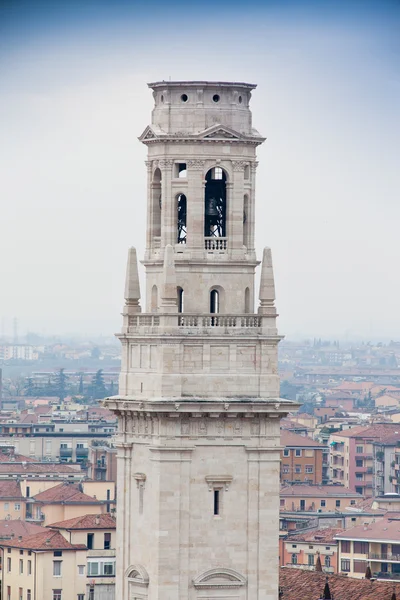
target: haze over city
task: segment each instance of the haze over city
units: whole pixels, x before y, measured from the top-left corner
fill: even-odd
[[[2,277],[0,311],[10,335],[13,316],[18,316],[21,331],[110,335],[119,329],[126,251],[133,244],[142,258],[144,251],[146,192],[145,148],[136,140],[150,121],[151,93],[145,83],[159,79],[249,81],[259,84],[252,98],[253,124],[268,141],[257,152],[261,165],[257,177],[257,234],[259,259],[265,243],[273,248],[280,332],[292,336],[298,334],[393,338],[400,335],[398,317],[398,224],[400,216],[398,153],[399,125],[399,43],[400,7],[396,2],[350,2],[324,3],[264,2],[174,3],[174,7],[158,2],[142,8],[122,2],[87,2],[2,4],[0,10],[0,137],[0,194],[2,201],[0,248]]]

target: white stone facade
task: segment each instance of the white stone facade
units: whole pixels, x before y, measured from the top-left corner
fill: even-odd
[[[256,147],[265,140],[252,128],[249,102],[254,85],[241,83],[163,82],[150,84],[155,102],[151,123],[139,139],[148,146],[148,195],[147,246],[144,261],[146,269],[146,312],[141,312],[135,249],[129,252],[122,331],[119,335],[123,349],[119,396],[105,402],[118,416],[117,598],[125,600],[278,600],[279,443],[279,421],[294,405],[279,397],[275,295],[270,249],[264,251],[258,311],[254,311],[254,275],[257,264],[254,247]]]

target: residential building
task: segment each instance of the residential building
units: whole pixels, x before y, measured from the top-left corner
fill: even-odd
[[[294,485],[285,485],[281,487],[280,496],[280,507],[281,511],[287,510],[292,511],[331,512],[340,512],[349,507],[354,507],[362,500],[362,496],[350,489],[340,485],[316,485],[296,484]]]
[[[389,423],[354,427],[348,430],[336,432],[330,436],[330,478],[333,483],[340,483],[365,496],[372,496],[374,487],[374,444],[392,435],[399,429],[397,424]]]
[[[129,250],[122,332],[118,336],[123,346],[119,394],[106,400],[104,404],[118,416],[117,450],[118,454],[117,598],[158,598],[176,600],[230,596],[239,600],[278,600],[279,464],[279,420],[299,405],[279,397],[279,386],[274,278],[270,248],[264,248],[259,291],[260,306],[255,307],[254,288],[257,259],[255,249],[255,198],[256,148],[264,140],[253,127],[249,105],[253,84],[226,82],[184,82],[162,81],[149,84],[155,101],[151,123],[139,138],[148,148],[147,162],[148,196],[147,240],[144,261],[147,292],[144,313],[139,305],[140,294],[136,250]]]
[[[289,536],[282,540],[281,546],[280,561],[280,566],[290,566],[315,570],[318,557],[320,558],[322,568],[325,573],[338,573],[337,556],[337,547],[338,543],[334,536],[342,533],[343,529],[331,528],[324,528],[311,531],[302,532]]]
[[[116,526],[115,519],[108,514],[87,514],[87,515],[51,524],[49,528],[58,530],[72,545],[86,545],[87,549],[86,558],[86,567],[87,586],[85,598],[92,600],[115,600],[115,572]]]
[[[281,446],[283,446],[281,453],[281,463],[280,474],[282,483],[294,483],[301,482],[315,484],[322,484],[327,482],[328,478],[328,458],[329,452],[328,448],[321,443],[304,436],[296,434],[286,430],[281,430]]]
[[[21,490],[21,483],[16,480],[0,480],[0,518],[1,520],[23,519],[25,515],[25,499]]]
[[[381,579],[400,580],[400,514],[393,513],[391,517],[389,512],[386,517],[375,522],[352,528],[338,534],[336,538],[339,542],[338,560],[339,572],[347,574],[351,577],[358,578],[364,578],[367,566],[370,565],[371,571],[374,578]]]
[[[81,485],[73,483],[63,483],[39,493],[26,499],[26,520],[41,523],[45,525],[51,523],[82,516],[89,512],[104,513],[114,507],[115,500],[102,500],[84,493]]]
[[[0,547],[2,562],[2,569],[0,570],[2,595],[3,600],[83,600],[87,598],[86,557],[86,544],[71,544],[59,531],[43,528],[41,532],[11,540],[0,540]]]
[[[98,481],[116,481],[117,471],[116,449],[104,440],[97,441],[93,441],[89,451],[88,472],[88,477]]]

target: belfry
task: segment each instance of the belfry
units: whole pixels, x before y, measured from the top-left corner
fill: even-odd
[[[117,600],[278,600],[278,558],[280,419],[296,406],[279,396],[276,319],[274,277],[270,250],[265,248],[262,262],[258,310],[254,295],[256,259],[254,234],[255,206],[256,147],[265,140],[253,127],[249,104],[254,84],[198,81],[160,82],[148,84],[153,91],[154,104],[151,123],[139,138],[148,148],[147,169],[147,228],[146,249],[143,262],[146,272],[146,302],[142,311],[136,252],[129,250],[122,331],[118,336],[123,347],[119,395],[104,401],[118,416]]]

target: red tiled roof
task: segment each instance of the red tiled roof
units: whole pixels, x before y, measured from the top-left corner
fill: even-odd
[[[340,534],[346,530],[339,528],[323,528],[325,529],[320,529],[297,534],[293,535],[289,535],[285,540],[285,542],[290,542],[294,541],[299,542],[313,542],[317,544],[320,543],[322,544],[327,543],[336,544],[335,536]]]
[[[10,452],[0,451],[0,462],[1,464],[10,463],[35,462],[35,460],[29,457],[16,453]]]
[[[400,583],[375,581],[371,581],[367,579],[353,579],[343,575],[329,575],[328,581],[331,593],[336,600],[391,600],[393,591],[395,591],[397,597],[400,598]],[[283,593],[282,600],[316,600],[322,596],[326,580],[326,574],[318,572],[295,568],[285,567],[280,568],[280,584]]]
[[[323,444],[311,439],[311,438],[285,430],[281,430],[281,444],[286,447],[303,447],[326,448]]]
[[[293,484],[295,485],[282,486],[280,493],[281,497],[292,497],[296,496],[307,497],[320,497],[324,498],[329,497],[346,497],[362,499],[363,496],[341,485],[319,485]]]
[[[379,424],[371,425],[354,427],[350,429],[343,431],[335,433],[333,435],[347,438],[358,437],[368,438],[375,439],[383,442],[385,438],[391,436],[397,432],[400,434],[400,424],[392,423],[381,423]]]
[[[387,518],[388,512],[385,517],[367,525],[358,526],[348,529],[337,535],[338,539],[372,541],[392,542],[396,543],[400,542],[400,520],[390,520]]]
[[[0,520],[0,538],[10,537],[17,538],[20,536],[26,536],[35,534],[39,532],[43,531],[43,527],[26,521],[20,520]]]
[[[51,551],[58,550],[86,550],[86,546],[82,544],[73,545],[67,541],[61,533],[55,530],[45,528],[41,528],[45,531],[24,537],[20,541],[16,540],[9,540],[1,542],[0,546],[37,550],[47,550]]]
[[[97,529],[116,529],[116,521],[110,514],[88,514],[83,516],[70,519],[54,523],[48,526],[51,528],[74,530]]]
[[[81,472],[77,469],[64,464],[55,463],[40,463],[31,461],[26,464],[15,462],[10,461],[6,463],[0,463],[0,474],[32,474],[30,473],[39,474],[77,474]]]
[[[35,501],[46,503],[56,503],[65,502],[98,504],[100,502],[95,498],[83,493],[80,488],[79,484],[63,483],[39,493],[34,496]]]
[[[17,480],[0,480],[0,500],[11,499],[24,499],[22,494],[20,484]]]

